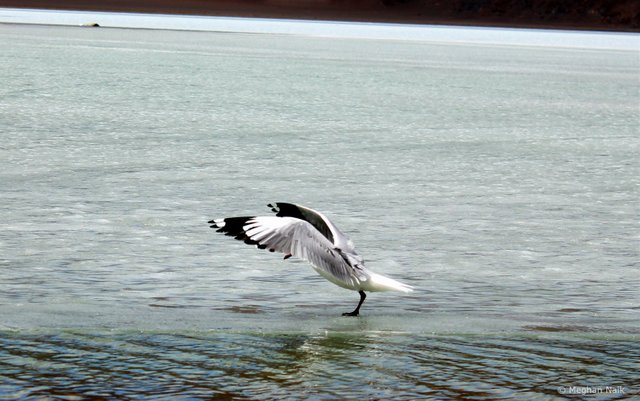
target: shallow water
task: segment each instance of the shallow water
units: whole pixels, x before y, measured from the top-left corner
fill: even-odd
[[[0,387],[0,394],[14,392],[22,396],[48,395],[138,399],[198,398],[273,399],[342,399],[356,396],[365,399],[554,399],[571,386],[605,385],[637,378],[639,352],[636,345],[626,341],[613,341],[569,339],[558,340],[507,336],[432,336],[413,334],[354,332],[313,335],[307,333],[193,332],[187,330],[179,333],[147,332],[66,332],[48,335],[29,333],[2,335],[3,360],[9,368],[3,373],[10,383]]]
[[[596,399],[631,397],[638,392],[640,321],[638,222],[638,53],[606,50],[337,39],[290,36],[0,25],[0,58],[5,84],[0,87],[0,203],[0,343],[0,398],[37,398],[43,395],[130,399],[208,398],[269,399],[449,399],[562,399],[566,392],[600,386],[623,386],[625,393],[598,393]],[[340,313],[353,309],[359,296],[328,283],[304,263],[255,250],[213,232],[205,222],[216,217],[268,213],[267,202],[293,201],[323,211],[352,238],[371,269],[418,287],[414,294],[370,293],[358,319],[341,318]]]

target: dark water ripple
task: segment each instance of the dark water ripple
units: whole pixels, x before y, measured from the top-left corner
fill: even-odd
[[[625,394],[585,396],[584,399],[632,399],[640,381],[640,349],[634,341],[517,337],[441,336],[386,334],[333,334],[323,335],[297,334],[222,333],[90,332],[32,333],[2,332],[0,336],[0,399],[190,399],[260,399],[264,400],[307,399],[314,400],[355,398],[364,399],[563,399],[557,388],[564,386],[624,386]]]

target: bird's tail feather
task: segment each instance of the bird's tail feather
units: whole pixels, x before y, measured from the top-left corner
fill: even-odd
[[[371,274],[369,279],[368,286],[369,291],[396,291],[408,293],[413,291],[414,287],[400,282],[385,276],[375,273],[369,273]]]

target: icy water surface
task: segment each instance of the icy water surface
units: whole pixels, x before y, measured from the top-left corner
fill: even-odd
[[[637,397],[640,380],[640,295],[638,204],[639,58],[635,51],[319,38],[298,36],[0,25],[0,184],[0,399],[159,399],[630,399]],[[265,204],[275,201],[295,202],[323,211],[352,238],[370,268],[417,287],[413,294],[371,293],[357,319],[339,316],[356,305],[359,295],[329,284],[304,263],[256,250],[213,232],[205,222],[216,217],[270,213]]]

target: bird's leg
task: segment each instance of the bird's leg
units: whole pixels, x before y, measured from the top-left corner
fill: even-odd
[[[342,316],[359,316],[359,310],[364,301],[366,297],[366,295],[364,291],[360,290],[359,292],[360,296],[360,300],[357,307],[356,308],[353,312],[347,312],[342,314]]]

